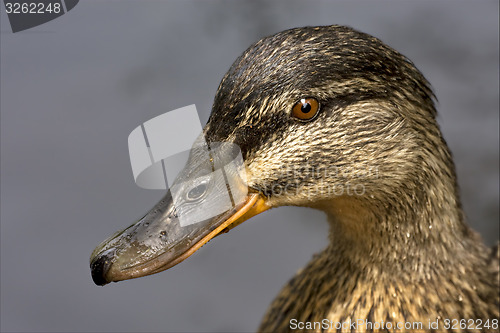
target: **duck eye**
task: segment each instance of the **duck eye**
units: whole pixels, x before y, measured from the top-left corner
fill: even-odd
[[[300,120],[307,121],[311,120],[318,114],[319,108],[319,102],[315,98],[309,97],[311,98],[304,98],[299,101],[293,106],[292,111],[292,116]]]

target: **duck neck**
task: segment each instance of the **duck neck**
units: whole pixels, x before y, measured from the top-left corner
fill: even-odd
[[[337,198],[324,207],[330,221],[330,244],[326,252],[337,265],[348,262],[352,269],[359,268],[363,274],[376,274],[371,278],[379,278],[383,276],[407,276],[413,279],[428,279],[432,276],[460,266],[467,257],[477,255],[479,243],[476,234],[469,229],[465,223],[457,192],[453,173],[450,178],[438,175],[425,184],[415,184],[412,189],[409,185],[404,190],[391,196],[378,197],[374,195],[362,196],[345,196]],[[399,274],[403,272],[410,274]]]

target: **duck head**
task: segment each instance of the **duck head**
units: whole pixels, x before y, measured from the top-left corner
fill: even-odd
[[[422,213],[415,209],[401,209],[428,203],[433,180],[450,184],[444,191],[455,193],[453,164],[436,123],[432,92],[427,81],[408,59],[376,38],[343,26],[293,28],[262,39],[250,47],[237,59],[223,78],[216,94],[210,118],[202,133],[207,143],[222,142],[234,143],[240,149],[245,173],[246,196],[228,211],[199,223],[181,227],[177,213],[181,207],[175,205],[170,191],[154,208],[135,224],[111,237],[96,248],[91,257],[92,280],[98,285],[157,273],[181,262],[209,240],[253,216],[273,207],[288,205],[313,207],[326,211],[341,233],[346,235],[361,228],[372,228],[383,219],[386,229],[390,216],[405,217]],[[200,184],[182,189],[188,195],[193,188],[202,200],[182,203],[194,209],[202,209],[203,194],[210,191],[210,184]],[[183,174],[197,174],[200,169],[196,154],[192,154]]]

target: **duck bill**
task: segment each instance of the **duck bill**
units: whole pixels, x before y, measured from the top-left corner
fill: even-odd
[[[270,208],[266,203],[266,199],[260,193],[248,193],[242,202],[223,213],[200,222],[182,226],[170,189],[165,197],[148,213],[136,223],[112,236],[99,245],[92,253],[90,263],[92,277],[95,285],[103,285],[112,282],[136,278],[157,273],[176,265],[191,255],[211,239],[220,234],[228,231],[248,219]]]

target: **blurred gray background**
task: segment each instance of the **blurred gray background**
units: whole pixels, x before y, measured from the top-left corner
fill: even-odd
[[[254,331],[267,307],[285,282],[317,252],[326,245],[327,224],[322,213],[300,208],[282,208],[267,212],[214,240],[180,265],[156,275],[97,288],[91,280],[88,260],[92,249],[106,237],[142,216],[164,193],[160,191],[143,190],[134,184],[128,154],[127,137],[136,126],[164,112],[195,103],[204,124],[208,118],[214,94],[221,78],[237,56],[259,38],[288,28],[307,25],[345,24],[376,36],[409,57],[432,83],[439,99],[439,122],[455,157],[464,206],[470,223],[490,245],[499,239],[499,65],[498,1],[306,1],[233,1],[81,1],[72,11],[55,20],[25,32],[12,34],[2,5],[1,28],[1,331]]]

